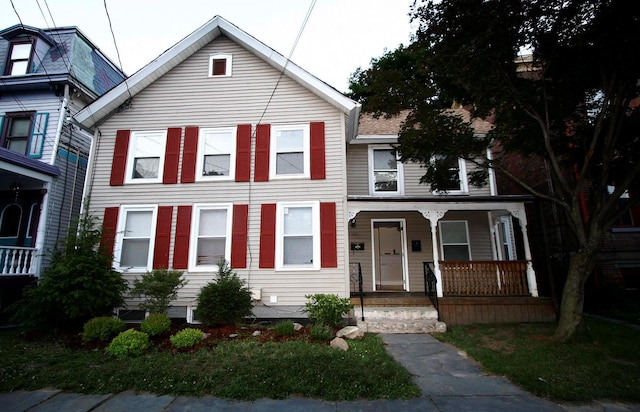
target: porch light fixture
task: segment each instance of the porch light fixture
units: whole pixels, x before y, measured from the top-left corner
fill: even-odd
[[[356,218],[352,219],[349,221],[350,225],[351,228],[355,228],[356,226],[356,219],[354,219]]]
[[[16,182],[13,182],[10,187],[11,192],[13,192],[15,197],[15,200],[13,201],[17,202],[20,190],[21,190],[21,184]]]

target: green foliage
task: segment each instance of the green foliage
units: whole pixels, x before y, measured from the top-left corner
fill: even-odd
[[[140,279],[134,279],[131,295],[135,297],[145,296],[144,302],[139,305],[141,309],[152,313],[165,313],[170,306],[170,302],[176,299],[178,290],[184,286],[188,281],[182,278],[183,272],[179,271],[164,269],[153,269],[153,271],[143,274]]]
[[[44,273],[44,277],[39,285],[26,289],[23,299],[14,304],[14,319],[28,326],[44,328],[79,327],[91,318],[112,315],[113,309],[124,304],[123,295],[128,289],[126,282],[119,273],[111,268],[112,256],[100,247],[102,231],[97,226],[96,218],[85,214],[78,222],[78,231],[72,228],[63,246],[53,251],[49,268]]]
[[[310,329],[310,334],[313,339],[324,341],[332,339],[334,336],[334,332],[333,328],[327,325],[321,324],[313,324]]]
[[[169,337],[171,342],[176,348],[182,348],[191,347],[196,345],[202,342],[203,337],[203,333],[201,330],[193,328],[186,328]]]
[[[343,316],[349,312],[353,307],[349,298],[341,298],[334,294],[316,294],[304,296],[311,301],[306,303],[304,311],[312,322],[332,326],[338,326],[341,324]]]
[[[167,314],[163,313],[151,313],[147,318],[143,320],[140,327],[142,331],[152,336],[160,335],[162,333],[170,329],[171,325],[171,320]]]
[[[125,327],[125,323],[120,319],[112,317],[96,317],[86,322],[83,327],[83,333],[82,335],[83,341],[100,341],[105,342],[111,339],[121,332]]]
[[[132,329],[129,329],[116,336],[105,350],[109,354],[121,359],[123,359],[140,355],[146,351],[150,346],[149,335],[143,332]]]
[[[202,288],[197,298],[197,308],[196,313],[199,319],[203,324],[212,326],[216,325],[237,323],[252,313],[252,303],[251,292],[245,285],[244,280],[240,279],[235,272],[233,272],[226,261],[220,261],[218,272],[214,281],[209,283]]]
[[[290,321],[281,321],[275,325],[274,330],[277,336],[293,336],[295,333],[295,329],[294,322]]]

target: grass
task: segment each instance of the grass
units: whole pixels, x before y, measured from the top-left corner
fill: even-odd
[[[533,394],[557,401],[572,402],[587,402],[601,399],[640,402],[640,332],[624,325],[618,325],[595,319],[585,318],[586,333],[571,343],[560,344],[552,342],[550,338],[555,328],[556,324],[533,324],[477,325],[451,328],[447,334],[435,335],[438,339],[453,344],[481,363],[484,369],[491,373],[504,376],[514,383]]]
[[[385,351],[381,339],[374,335],[367,335],[362,341],[349,341],[349,352],[332,349],[324,344],[296,341],[260,343],[250,339],[226,342],[192,353],[180,353],[153,349],[141,356],[122,360],[106,355],[101,350],[73,349],[51,340],[29,341],[18,330],[0,332],[0,392],[51,387],[78,393],[116,393],[127,390],[144,391],[160,394],[192,396],[208,395],[239,400],[254,400],[260,398],[280,399],[295,396],[334,400],[412,398],[420,395],[418,388],[411,382],[409,373],[392,359]]]

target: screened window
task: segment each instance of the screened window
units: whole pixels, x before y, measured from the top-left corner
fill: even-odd
[[[470,253],[467,221],[440,221],[439,226],[442,254],[444,260],[453,261],[470,261]]]
[[[121,210],[121,218],[118,230],[118,247],[116,247],[116,257],[119,263],[118,265],[120,269],[141,270],[147,270],[151,269],[151,262],[155,229],[155,219],[157,207],[153,206],[128,207],[124,206]]]
[[[205,180],[226,179],[233,178],[235,171],[235,163],[236,141],[235,128],[226,128],[224,129],[201,129],[199,140],[198,139],[199,149],[198,163],[199,162],[200,177],[210,178]]]
[[[286,269],[289,268],[319,268],[319,226],[318,203],[294,203],[292,204],[278,204],[278,239],[279,251],[277,255],[278,261],[278,268]]]
[[[6,74],[11,75],[23,75],[28,73],[29,63],[31,55],[32,46],[31,43],[12,43],[5,75]]]
[[[209,63],[209,77],[231,76],[232,60],[232,55],[223,54],[216,55],[210,56]]]
[[[398,161],[397,156],[392,147],[388,146],[369,146],[369,176],[370,194],[385,195],[402,194],[403,190],[403,174],[402,163]]]
[[[272,144],[272,171],[271,173],[272,177],[309,177],[309,130],[308,126],[289,126],[285,127],[273,127]]]
[[[196,205],[193,221],[192,240],[194,247],[189,248],[192,250],[191,265],[191,270],[215,270],[222,259],[230,261],[230,255],[231,205]]]
[[[127,167],[127,183],[142,182],[157,182],[161,181],[166,145],[166,132],[133,132],[131,136]]]

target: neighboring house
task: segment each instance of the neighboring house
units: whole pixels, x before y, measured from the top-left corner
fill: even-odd
[[[220,259],[226,259],[251,289],[257,301],[256,316],[298,317],[308,294],[327,293],[349,296],[348,245],[346,195],[346,142],[354,139],[360,106],[221,17],[215,17],[112,90],[74,116],[81,126],[94,132],[94,145],[90,162],[92,172],[87,187],[88,211],[104,220],[104,242],[114,254],[114,266],[129,281],[154,268],[169,268],[184,271],[188,284],[181,289],[170,316],[192,319],[199,289],[214,279]],[[138,301],[129,299],[128,310],[136,310]]]
[[[70,124],[70,116],[122,81],[125,76],[75,27],[44,29],[18,25],[0,31],[0,286],[3,308],[16,298],[17,291],[40,276],[48,261],[48,254],[66,235],[71,221],[77,217],[80,207],[90,145],[91,135]]]

